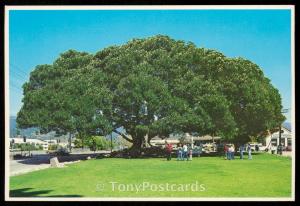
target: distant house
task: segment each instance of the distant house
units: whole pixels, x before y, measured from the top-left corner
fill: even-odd
[[[197,145],[211,143],[219,143],[221,139],[221,137],[217,136],[213,137],[209,135],[205,135],[203,136],[187,136],[186,139],[189,143],[189,141],[193,141],[194,145]]]
[[[291,127],[285,124],[283,124],[281,128],[281,143],[283,147],[283,150],[287,151],[291,151],[292,145],[292,138]],[[263,144],[267,149],[271,150],[272,146],[273,148],[275,147],[276,149],[278,145],[279,147],[279,131],[278,131],[274,133],[269,135],[265,138],[265,142]]]
[[[47,140],[43,140],[49,144],[47,145],[58,145],[62,147],[66,147],[70,144],[69,143],[68,141],[61,141],[61,139],[45,139]],[[74,144],[74,139],[71,143],[71,147],[72,147],[76,146]]]
[[[25,143],[33,144],[35,146],[42,146],[43,148],[43,150],[48,150],[48,142],[44,141],[45,140],[36,139],[26,138],[26,142],[25,142],[23,137],[17,136],[19,137],[14,138],[10,138],[10,143],[21,144],[27,144]]]
[[[153,146],[159,146],[164,147],[165,145],[165,141],[166,141],[170,144],[172,144],[175,148],[176,146],[180,141],[180,140],[173,137],[171,137],[164,139],[159,138],[161,137],[155,136],[157,137],[153,137],[150,141],[150,144]]]
[[[220,142],[221,138],[222,137],[215,136],[217,137],[208,136],[210,135],[198,136],[194,136],[187,133],[182,136],[172,136],[165,139],[161,139],[161,138],[157,136],[151,139],[150,141],[151,145],[156,146],[164,146],[166,141],[171,144],[176,148],[177,144],[180,143],[180,138],[184,137],[184,142],[188,144],[190,144],[194,146],[202,144],[213,143],[213,142],[216,143]]]
[[[24,142],[24,138],[19,135],[18,136],[14,138],[10,138],[10,143],[23,144],[29,143],[30,144],[34,144],[35,146],[39,146],[39,145],[43,147],[43,150],[48,150],[49,145],[53,144],[57,144],[63,147],[67,147],[68,143],[69,142],[58,142],[58,140],[57,139],[45,140],[40,139],[26,138],[26,142]],[[74,146],[73,142],[71,146]]]
[[[58,140],[57,139],[53,139],[49,140],[47,139],[43,141],[47,142],[49,144],[58,144]]]

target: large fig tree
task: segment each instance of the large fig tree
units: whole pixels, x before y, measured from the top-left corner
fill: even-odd
[[[228,58],[216,51],[203,48],[197,48],[193,43],[173,40],[166,36],[159,35],[144,39],[135,39],[121,46],[112,46],[99,51],[95,55],[71,50],[64,53],[51,65],[39,65],[31,73],[29,82],[25,83],[23,87],[24,91],[23,105],[18,114],[17,122],[21,128],[25,128],[34,126],[46,131],[54,130],[64,132],[77,133],[83,135],[97,134],[106,135],[114,131],[133,144],[131,151],[138,155],[146,136],[149,142],[154,136],[166,137],[173,133],[187,132],[192,133],[217,135],[227,139],[243,142],[256,135],[280,125],[284,119],[281,113],[281,98],[277,89],[273,87],[262,71],[256,64],[241,58]],[[123,132],[117,129],[123,127]]]

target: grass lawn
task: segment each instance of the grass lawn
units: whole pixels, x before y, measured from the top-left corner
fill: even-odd
[[[177,161],[174,158],[170,161],[160,158],[140,159],[127,159],[109,158],[83,161],[78,163],[70,164],[63,168],[52,168],[33,172],[22,175],[10,177],[10,196],[13,197],[291,197],[291,159],[286,157],[282,157],[266,154],[253,155],[253,160],[241,160],[237,158],[231,161],[222,159],[221,157],[194,157],[192,161]],[[140,191],[136,191],[134,184],[140,187]]]

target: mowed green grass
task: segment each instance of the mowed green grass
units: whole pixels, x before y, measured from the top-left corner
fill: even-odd
[[[112,158],[89,160],[67,165],[65,168],[52,168],[33,172],[22,175],[10,177],[10,196],[13,197],[291,197],[291,159],[286,157],[282,157],[266,154],[260,154],[258,155],[253,155],[253,160],[241,160],[237,158],[231,161],[225,160],[220,157],[194,157],[192,161],[177,161],[174,158],[170,161],[160,158],[140,159],[128,159]],[[188,184],[198,184],[198,189],[193,191],[189,188],[182,191],[178,188]],[[144,185],[144,189],[137,191],[132,188],[134,184],[142,186]],[[166,184],[174,184],[173,191],[167,190]],[[159,189],[155,188],[154,184],[158,185],[162,183],[164,188]],[[111,182],[116,182],[114,189]],[[123,188],[128,186],[128,191]],[[199,188],[200,183],[202,185],[200,190]]]

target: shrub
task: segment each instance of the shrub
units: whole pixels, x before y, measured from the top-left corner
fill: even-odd
[[[110,146],[110,141],[105,138],[106,137],[98,136],[91,136],[90,138],[89,136],[86,142],[87,146],[91,149],[90,150],[94,151],[99,150],[105,150],[109,149],[111,145]]]
[[[48,146],[48,150],[57,150],[58,146],[57,144],[52,144]]]

